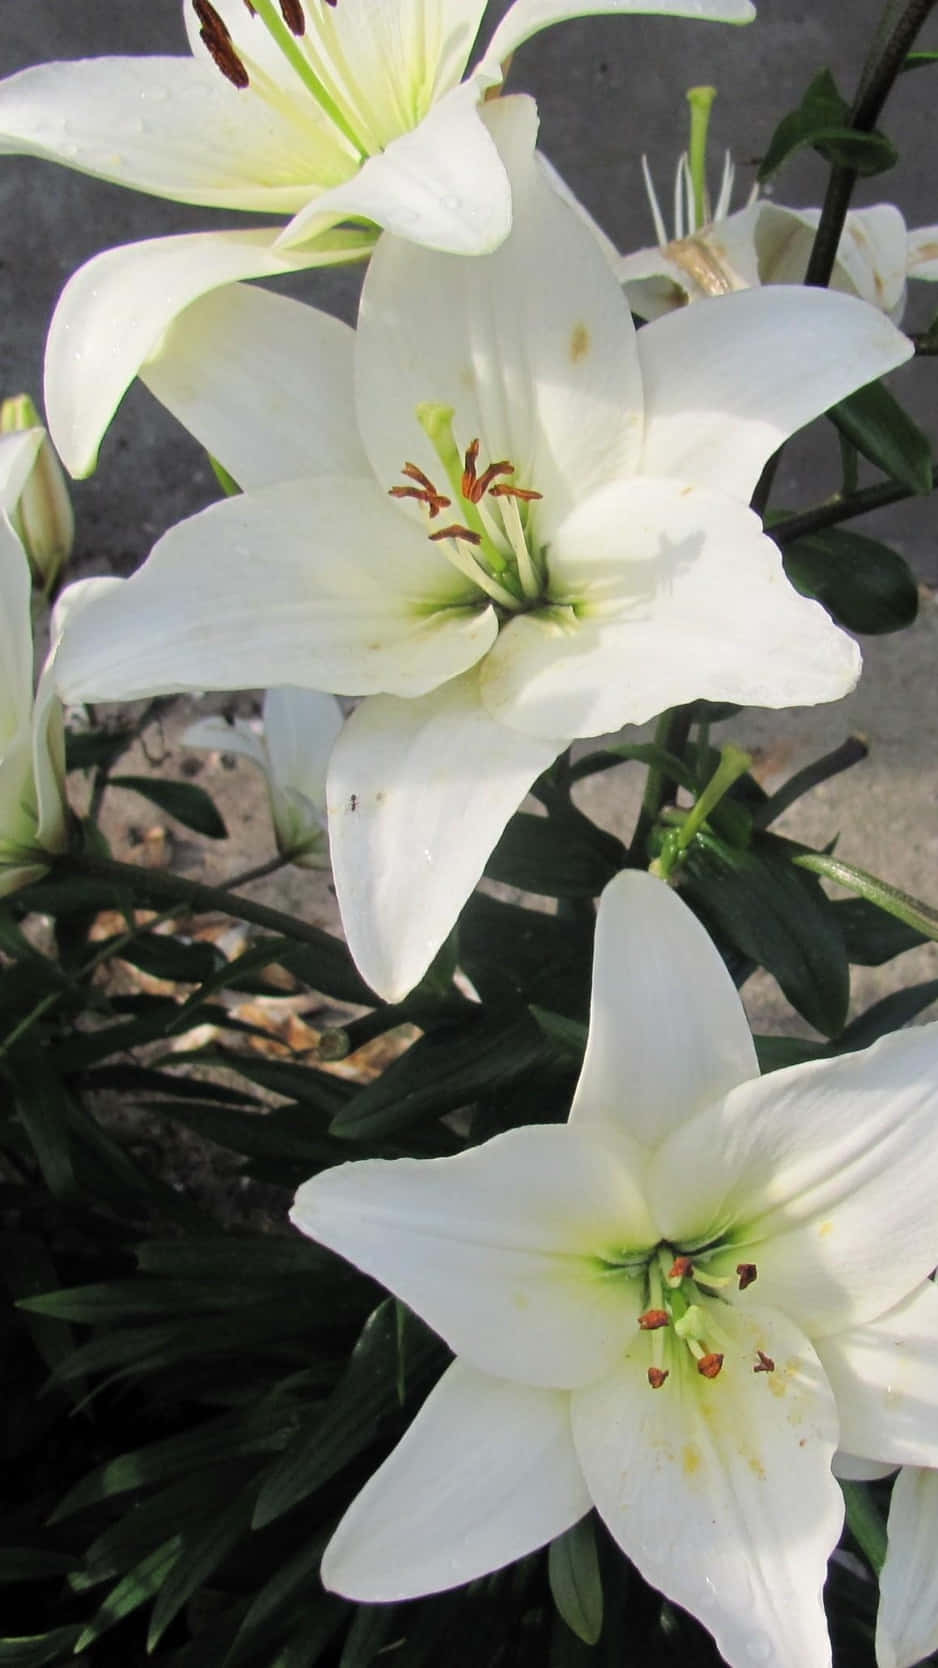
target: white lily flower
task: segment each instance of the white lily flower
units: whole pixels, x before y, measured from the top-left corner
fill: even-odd
[[[624,296],[595,242],[536,165],[532,101],[516,97],[489,104],[484,115],[507,159],[516,208],[513,233],[497,253],[468,263],[385,236],[367,275],[357,334],[300,305],[245,288],[203,299],[181,319],[147,369],[147,382],[248,491],[170,530],[134,578],[113,585],[67,625],[57,664],[65,699],[126,699],[157,691],[291,683],[367,697],[348,721],[332,756],[328,784],[330,842],[339,903],[351,951],[371,986],[391,999],[405,994],[431,962],[523,794],[570,740],[641,722],[674,703],[701,697],[775,707],[837,699],[853,685],[860,665],[856,645],[786,582],[779,553],[747,506],[765,460],[793,430],[908,356],[912,346],[878,313],[842,296],[791,288],[747,293],[672,316],[636,335]]]
[[[893,1489],[887,1524],[887,1555],[880,1577],[880,1598],[876,1634],[876,1659],[878,1668],[912,1668],[938,1649],[938,1471],[911,1466],[902,1468]]]
[[[222,716],[203,719],[188,727],[181,738],[185,746],[240,755],[258,767],[265,776],[278,850],[294,864],[307,868],[329,867],[328,842],[326,830],[326,774],[329,757],[343,725],[343,711],[333,696],[288,686],[267,691],[265,695],[261,733],[247,720],[226,721]]]
[[[589,1042],[568,1125],[515,1128],[453,1159],[356,1162],[325,1171],[301,1187],[290,1216],[297,1227],[382,1282],[438,1332],[457,1355],[400,1444],[348,1509],[322,1559],[325,1585],[365,1603],[402,1599],[468,1582],[545,1544],[593,1507],[648,1581],[705,1623],[730,1668],[828,1668],[831,1656],[820,1593],[842,1523],[842,1499],[830,1467],[838,1443],[879,1460],[938,1454],[938,1294],[927,1276],[938,1254],[934,1199],[938,1167],[938,1026],[892,1035],[865,1052],[760,1076],[743,1008],[722,961],[698,920],[660,880],[625,871],[604,892],[598,913]]]
[[[368,255],[372,234],[328,231],[344,218],[373,222],[432,247],[474,255],[497,247],[512,223],[509,183],[479,113],[481,100],[502,83],[502,64],[523,41],[557,21],[582,15],[651,13],[745,24],[755,13],[749,0],[515,0],[496,30],[484,61],[463,81],[487,0],[190,0],[182,9],[192,57],[106,58],[35,66],[0,84],[0,150],[52,159],[100,178],[180,202],[292,217],[289,226],[177,236],[109,251],[83,267],[67,285],[55,313],[47,350],[46,407],[55,444],[71,472],[80,476],[94,469],[99,443],[127,387],[177,312],[215,286]]]
[[[650,321],[693,301],[761,285],[802,283],[820,219],[820,209],[792,209],[753,195],[742,210],[728,212],[735,172],[728,152],[715,207],[706,202],[703,216],[697,215],[687,156],[680,158],[675,181],[673,235],[670,239],[645,158],[642,165],[659,244],[619,258],[613,263],[634,313]],[[892,204],[879,204],[847,214],[829,287],[869,302],[898,324],[905,311],[908,278],[938,281],[938,225],[909,231],[899,210]]]
[[[0,406],[0,436],[30,432],[34,439],[31,467],[15,498],[9,501],[7,513],[28,557],[34,575],[46,594],[53,590],[74,543],[74,517],[70,497],[60,463],[34,404],[27,394],[5,398]],[[22,456],[31,455],[27,449]]]
[[[30,571],[26,553],[9,520],[28,481],[46,436],[41,428],[0,437],[0,897],[40,877],[47,867],[41,852],[62,850],[65,844],[64,741],[61,706],[56,697],[49,668],[43,673],[34,702]]]

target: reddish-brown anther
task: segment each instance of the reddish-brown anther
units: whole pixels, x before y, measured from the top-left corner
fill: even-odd
[[[697,1370],[700,1375],[708,1379],[715,1379],[721,1372],[723,1365],[724,1357],[722,1353],[711,1352],[702,1356],[697,1362]]]
[[[279,0],[281,13],[287,26],[295,36],[301,36],[305,34],[306,28],[306,16],[301,0]]]
[[[685,1255],[679,1255],[674,1261],[668,1275],[668,1280],[682,1280],[692,1273],[693,1266],[692,1259]]]
[[[459,524],[455,524],[443,528],[429,535],[430,540],[434,542],[449,538],[458,539],[476,546],[481,545],[483,541],[481,535],[474,531]]]
[[[736,1271],[738,1278],[738,1290],[743,1291],[757,1279],[757,1266],[753,1263],[741,1263],[737,1266]]]
[[[527,502],[541,499],[543,495],[539,492],[532,489],[526,489],[514,486],[508,483],[499,483],[491,487],[490,494],[494,497],[512,497]]]
[[[194,10],[200,25],[200,36],[214,62],[224,76],[239,90],[244,90],[249,84],[248,74],[233,45],[229,31],[223,19],[209,0],[192,0]]]
[[[476,467],[480,449],[480,440],[476,438],[470,442],[464,456],[464,466],[460,486],[462,496],[470,501],[477,501],[474,495],[477,480]]]
[[[669,1370],[653,1366],[647,1368],[647,1375],[648,1381],[651,1387],[656,1390],[661,1388],[669,1376]]]
[[[666,1326],[670,1323],[670,1318],[666,1310],[659,1308],[650,1308],[638,1317],[638,1325],[640,1329],[648,1331],[655,1330]]]
[[[775,1361],[760,1349],[757,1349],[758,1362],[752,1369],[754,1373],[767,1373],[774,1372],[775,1368]]]
[[[489,465],[473,486],[472,501],[478,503],[489,489],[496,496],[500,489],[493,484],[499,475],[514,473],[514,466],[507,460],[501,460]]]
[[[441,509],[451,507],[451,500],[429,488],[396,485],[389,490],[389,495],[401,499],[413,499],[426,505],[429,512],[430,519],[434,519]]]

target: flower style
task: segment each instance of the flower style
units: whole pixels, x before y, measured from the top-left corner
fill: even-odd
[[[635,314],[649,321],[698,300],[760,285],[800,283],[804,279],[820,217],[820,209],[793,209],[753,196],[743,209],[729,213],[734,171],[728,152],[714,209],[705,198],[703,214],[698,216],[687,156],[680,157],[674,188],[674,235],[670,239],[644,156],[643,167],[658,243],[612,262]],[[938,281],[938,225],[909,231],[898,208],[888,203],[848,211],[829,287],[858,297],[881,310],[897,325],[905,312],[907,279]]]
[[[183,745],[241,755],[257,766],[265,775],[278,849],[285,858],[303,868],[329,867],[325,801],[326,771],[331,750],[343,726],[342,709],[332,696],[289,686],[268,691],[264,701],[262,735],[246,720],[226,721],[223,717],[205,718],[188,727],[182,736]]]
[[[581,15],[652,13],[744,24],[755,15],[751,0],[514,0],[495,32],[484,60],[462,81],[487,0],[184,0],[183,14],[192,57],[108,58],[35,66],[0,84],[0,151],[38,155],[119,184],[185,203],[291,217],[289,225],[176,236],[111,250],[88,263],[70,280],[58,304],[47,347],[46,407],[55,444],[74,475],[93,471],[101,439],[128,385],[177,312],[215,286],[368,256],[374,232],[331,230],[345,218],[373,222],[427,245],[466,255],[491,250],[506,236],[512,219],[509,183],[479,113],[481,100],[502,84],[503,64],[523,41],[557,21]]]
[[[851,299],[797,288],[747,293],[672,316],[636,335],[624,296],[592,236],[550,186],[535,157],[532,101],[518,97],[490,103],[484,116],[507,160],[516,209],[512,234],[496,254],[470,262],[383,237],[367,275],[357,334],[302,306],[244,287],[202,299],[179,322],[145,372],[147,383],[247,490],[168,532],[137,576],[112,585],[65,628],[57,669],[65,699],[127,699],[158,691],[290,683],[364,697],[335,746],[328,777],[329,845],[349,948],[372,988],[395,1000],[419,979],[457,918],[507,820],[533,782],[572,738],[600,734],[698,696],[773,707],[837,699],[855,682],[859,652],[818,605],[796,594],[748,502],[766,458],[799,425],[908,356],[912,347],[881,315]]]
[[[45,431],[34,428],[0,438],[0,897],[40,877],[48,866],[41,853],[63,849],[65,841],[64,774],[64,738],[61,710],[48,668],[43,674],[34,703],[30,573],[28,559],[10,521],[45,441]]]
[[[894,1484],[887,1525],[887,1554],[880,1577],[880,1598],[876,1634],[876,1668],[912,1668],[938,1649],[938,1564],[934,1553],[938,1536],[938,1471],[910,1466],[902,1468]]]
[[[708,935],[676,895],[647,874],[624,872],[609,885],[599,904],[589,1039],[568,1125],[519,1127],[451,1159],[355,1162],[323,1172],[300,1188],[291,1215],[295,1226],[377,1278],[441,1334],[456,1356],[400,1444],[348,1509],[322,1559],[325,1585],[362,1602],[398,1600],[467,1582],[545,1544],[594,1507],[647,1580],[706,1624],[730,1668],[826,1668],[831,1658],[820,1594],[843,1515],[831,1461],[839,1442],[856,1454],[933,1462],[937,1447],[938,1293],[927,1276],[938,1255],[934,1199],[938,1162],[938,1026],[890,1036],[862,1054],[790,1068],[761,1079],[741,1001]]]

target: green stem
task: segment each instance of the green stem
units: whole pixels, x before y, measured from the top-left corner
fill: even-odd
[[[887,1536],[886,1527],[866,1485],[853,1481],[842,1481],[840,1485],[844,1496],[847,1527],[878,1578],[881,1572],[887,1553]]]
[[[54,860],[53,873],[64,875],[72,874],[113,881],[116,885],[128,888],[136,895],[161,903],[180,903],[202,912],[217,911],[262,927],[282,936],[322,949],[334,947],[336,941],[333,936],[316,927],[256,901],[240,897],[227,889],[189,880],[166,872],[95,856],[67,854]],[[257,878],[250,870],[248,878]]]
[[[838,884],[869,901],[931,939],[938,940],[938,910],[865,871],[828,854],[806,851],[793,858],[793,863]]]
[[[645,867],[647,862],[646,842],[664,805],[675,796],[678,784],[661,766],[653,765],[649,767],[641,806],[628,852],[630,865]],[[658,720],[653,744],[662,751],[671,753],[682,760],[690,729],[691,719],[687,708],[679,707],[664,712]]]
[[[748,771],[752,762],[751,756],[731,743],[721,748],[720,763],[691,810],[676,829],[656,862],[655,869],[663,878],[667,878],[711,813],[738,779]]]
[[[848,497],[837,496],[815,508],[770,524],[766,529],[770,537],[782,548],[809,534],[919,495],[910,488],[897,483],[880,483],[859,490]],[[938,464],[932,470],[932,489],[938,488]]]

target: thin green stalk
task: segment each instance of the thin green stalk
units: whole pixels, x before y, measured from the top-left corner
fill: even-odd
[[[862,488],[845,498],[839,494],[822,505],[771,524],[766,528],[770,536],[782,548],[809,534],[919,495],[910,488],[890,481]],[[938,488],[938,464],[932,470],[932,489]]]
[[[668,837],[667,842],[653,867],[665,879],[680,862],[684,853],[711,813],[738,779],[748,771],[752,762],[751,756],[731,743],[721,748],[720,761],[713,775],[700,794],[691,810]]]
[[[834,856],[824,853],[804,851],[792,859],[793,863],[840,885],[892,915],[930,939],[938,940],[938,910],[871,874]]]
[[[674,798],[678,786],[665,771],[656,766],[649,766],[641,807],[628,852],[631,865],[645,867],[647,860],[646,842],[664,805]],[[678,707],[664,712],[658,719],[654,740],[657,747],[682,759],[690,731],[691,719],[687,708]]]

